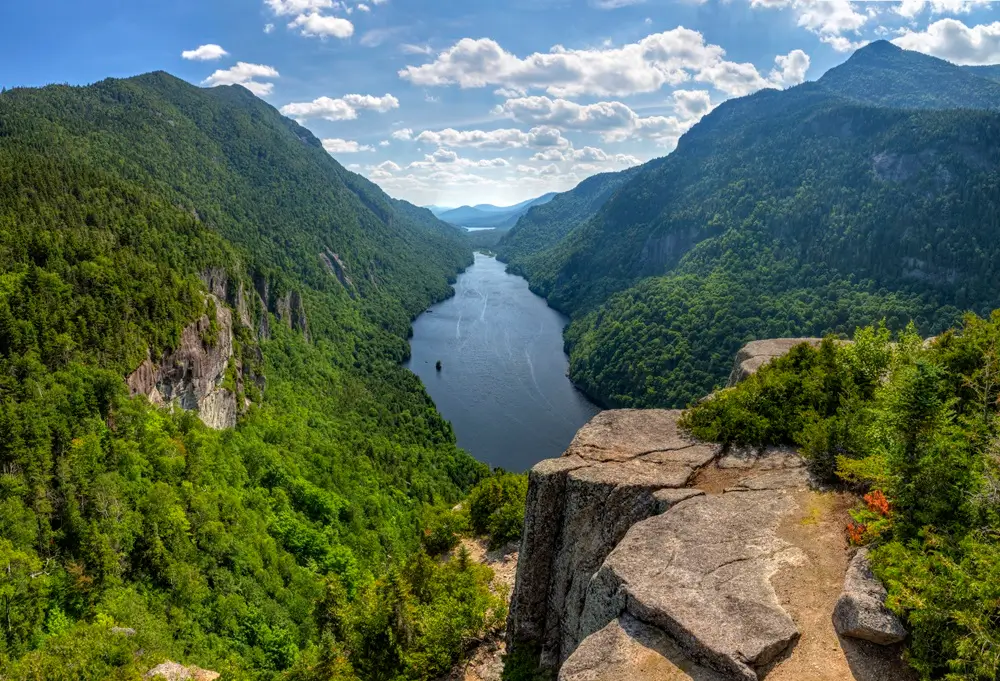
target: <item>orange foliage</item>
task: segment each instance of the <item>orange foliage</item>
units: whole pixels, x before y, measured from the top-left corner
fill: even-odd
[[[888,516],[890,511],[890,505],[884,494],[880,490],[876,490],[864,496],[864,500],[868,506],[869,510],[884,517]]]
[[[853,545],[860,545],[864,543],[864,537],[867,531],[867,526],[861,523],[851,522],[847,524],[847,534],[849,542]]]

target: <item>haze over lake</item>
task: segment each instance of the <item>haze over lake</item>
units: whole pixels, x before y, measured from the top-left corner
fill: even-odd
[[[453,424],[460,445],[481,461],[513,471],[524,471],[542,459],[560,456],[581,426],[600,410],[573,387],[566,375],[568,362],[563,350],[562,331],[568,320],[531,292],[525,279],[506,273],[504,263],[477,253],[474,265],[457,279],[455,296],[431,308],[416,320],[411,345],[412,357],[407,366],[421,377],[441,413]],[[439,359],[443,363],[440,373],[434,367]]]

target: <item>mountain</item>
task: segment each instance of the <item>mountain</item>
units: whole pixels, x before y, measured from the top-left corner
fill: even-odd
[[[637,167],[621,172],[599,174],[586,179],[571,191],[555,195],[550,202],[530,208],[518,221],[514,227],[501,238],[498,247],[498,257],[508,264],[509,271],[520,274],[524,268],[533,272],[539,265],[530,262],[533,256],[543,254],[545,250],[563,238],[576,226],[596,213],[615,192],[638,172]]]
[[[961,67],[966,71],[980,77],[996,81],[1000,81],[1000,64],[995,65],[971,66]]]
[[[424,207],[436,216],[438,216],[442,213],[453,210],[453,207],[447,207],[432,205]]]
[[[513,226],[521,216],[534,206],[545,204],[554,197],[556,193],[551,193],[506,208],[485,204],[474,206],[465,206],[440,213],[437,217],[446,222],[463,227],[507,229]]]
[[[984,67],[978,71],[919,53],[904,50],[886,41],[877,41],[858,51],[843,64],[828,71],[819,81],[823,88],[848,99],[875,105],[905,108],[934,109],[961,108],[1000,109],[1000,82],[996,82],[986,75],[991,67]]]
[[[392,198],[330,157],[312,134],[239,86],[199,89],[162,72],[81,87],[14,89],[0,94],[0,507],[0,588],[7,613],[0,626],[0,675],[7,679],[64,678],[69,667],[79,679],[136,678],[167,656],[222,671],[232,678],[273,679],[294,668],[303,680],[318,666],[345,672],[336,678],[412,677],[443,674],[496,606],[483,574],[419,557],[427,519],[458,502],[487,471],[457,447],[451,426],[438,414],[418,379],[399,365],[408,354],[409,321],[428,305],[453,293],[449,283],[473,258],[459,231],[425,210]],[[391,649],[377,642],[392,636],[393,609],[405,610],[412,635]],[[415,595],[410,581],[418,572],[424,589]],[[449,622],[447,643],[433,619]]]
[[[762,337],[815,336],[884,318],[896,328],[913,318],[927,334],[951,324],[962,310],[987,311],[998,304],[994,292],[1000,282],[994,233],[1000,223],[999,159],[1000,113],[988,110],[991,81],[940,82],[940,73],[969,73],[942,61],[876,42],[821,79],[785,91],[767,90],[720,105],[682,138],[673,154],[638,168],[589,219],[586,210],[549,226],[553,237],[574,226],[555,243],[531,253],[517,252],[513,233],[499,250],[552,305],[573,317],[566,334],[573,380],[592,397],[612,406],[683,406],[722,380],[729,370],[729,358],[744,341]],[[947,108],[973,83],[978,89],[982,110]],[[534,233],[545,234],[547,224],[539,223]],[[873,89],[877,71],[882,90]]]

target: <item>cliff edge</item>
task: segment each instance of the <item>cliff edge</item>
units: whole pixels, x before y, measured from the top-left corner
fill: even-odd
[[[911,678],[899,659],[900,649],[838,636],[832,618],[852,556],[843,534],[853,497],[814,485],[800,455],[790,448],[730,449],[692,439],[677,427],[681,411],[653,410],[604,411],[582,429],[561,458],[541,462],[531,471],[523,539],[507,630],[507,647],[537,649],[542,667],[558,671],[560,681],[686,679],[705,681],[740,679],[894,680]],[[764,346],[767,357],[747,363],[760,348],[743,349],[738,364],[742,380],[796,343],[785,339]]]

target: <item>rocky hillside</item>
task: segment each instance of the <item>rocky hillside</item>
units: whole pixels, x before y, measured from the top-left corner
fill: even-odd
[[[539,463],[531,472],[525,529],[507,633],[508,646],[534,652],[542,667],[557,671],[560,681],[663,680],[721,681],[725,679],[898,681],[913,678],[901,661],[898,643],[906,636],[898,620],[884,608],[885,592],[867,569],[863,553],[853,558],[844,533],[853,496],[824,488],[812,478],[800,454],[785,447],[728,447],[697,441],[678,429],[679,411],[605,411],[580,431],[563,457]],[[769,360],[789,350],[795,343],[767,341],[746,348],[737,360],[733,375],[745,379]]]

